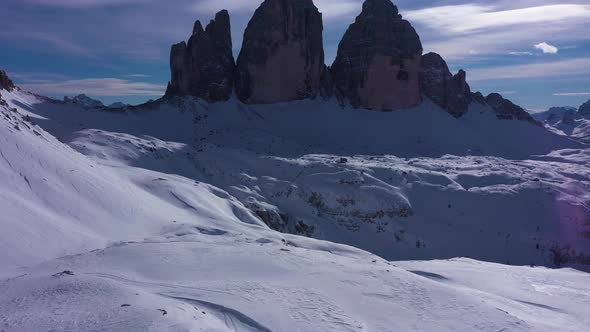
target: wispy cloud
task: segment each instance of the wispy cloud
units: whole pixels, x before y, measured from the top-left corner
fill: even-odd
[[[37,93],[47,95],[75,95],[83,93],[91,96],[100,97],[144,96],[162,96],[166,87],[163,85],[141,82],[136,82],[114,78],[87,78],[89,79],[71,80],[56,82],[44,83],[24,84],[20,85],[25,89]]]
[[[534,23],[542,23],[558,22],[566,19],[583,18],[590,18],[590,5],[570,4],[548,5],[517,9],[503,10],[497,10],[492,6],[473,4],[463,4],[461,5],[456,5],[427,8],[411,11],[405,13],[406,18],[419,22],[433,28],[444,31],[451,34],[456,33],[461,33],[497,27],[504,27],[512,25],[518,25]]]
[[[486,4],[466,4],[425,8],[405,12],[404,16],[409,19],[420,31],[426,50],[439,53],[449,60],[468,58],[473,58],[480,56],[509,54],[514,55],[529,55],[526,49],[522,50],[522,46],[539,44],[539,40],[550,40],[564,44],[582,40],[590,39],[589,35],[582,33],[590,18],[590,4],[553,4],[541,5],[536,1],[530,1],[523,4],[535,3],[537,6],[522,8],[509,8],[512,4],[508,1],[491,1]]]
[[[233,14],[235,13],[252,12],[259,6],[261,1],[249,1],[227,0],[203,0],[190,5],[189,9],[198,14],[212,14],[222,9],[226,9]],[[353,14],[359,12],[361,8],[359,0],[315,0],[314,3],[322,13],[324,19],[329,20]]]
[[[322,12],[325,19],[328,20],[339,18],[352,15],[359,14],[361,9],[359,1],[351,0],[316,0],[315,2],[318,9]]]
[[[60,73],[49,73],[39,72],[35,73],[27,72],[10,72],[8,73],[11,78],[24,83],[52,82],[57,81],[63,81],[72,79],[68,76]]]
[[[500,66],[472,69],[468,71],[469,81],[483,81],[490,80],[511,79],[530,78],[553,77],[576,75],[586,75],[590,74],[590,58],[577,58],[575,59],[519,65]]]
[[[25,2],[34,3],[32,4],[51,6],[57,7],[74,8],[105,7],[103,6],[125,5],[141,3],[148,3],[154,0],[24,0]]]
[[[228,10],[230,13],[234,13],[246,10],[250,11],[256,8],[259,4],[254,1],[247,1],[225,0],[204,0],[192,3],[189,7],[193,11],[200,14],[212,14],[221,10],[224,9]]]
[[[554,54],[558,53],[559,49],[555,46],[549,44],[545,42],[541,42],[541,43],[534,45],[535,48],[540,50],[544,53],[549,54]]]
[[[590,96],[590,92],[564,92],[560,93],[555,93],[552,95],[557,96],[576,97],[581,96]]]
[[[50,50],[62,53],[77,55],[87,57],[94,57],[94,54],[92,50],[81,45],[58,34],[42,31],[36,31],[29,29],[13,29],[16,31],[0,31],[0,37],[16,41],[26,40],[31,41],[40,42],[50,47]]]
[[[508,54],[518,56],[533,55],[533,53],[532,52],[524,51],[511,51],[513,52],[509,52]]]

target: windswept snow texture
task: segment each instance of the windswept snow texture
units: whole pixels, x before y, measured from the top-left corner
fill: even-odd
[[[466,259],[394,263],[390,260],[443,259],[468,255],[474,259],[521,265],[571,266],[588,270],[590,228],[590,151],[587,146],[524,122],[497,120],[491,110],[476,105],[462,119],[455,119],[429,102],[414,110],[386,113],[341,108],[331,102],[308,101],[272,106],[244,106],[235,101],[210,105],[188,98],[114,110],[91,110],[18,91],[1,91],[0,117],[0,331],[89,330],[141,331],[335,331],[462,330],[589,331],[590,297],[587,273],[572,270],[506,266]]]
[[[427,331],[587,331],[590,326],[588,307],[590,292],[587,280],[589,274],[572,270],[551,270],[544,268],[510,267],[464,259],[432,262],[389,263],[366,253],[325,243],[288,237],[294,241],[284,243],[274,238],[258,238],[241,235],[220,236],[195,233],[185,235],[168,234],[137,243],[123,244],[81,255],[65,257],[27,270],[26,275],[0,282],[0,327],[8,331],[82,330],[151,331]]]

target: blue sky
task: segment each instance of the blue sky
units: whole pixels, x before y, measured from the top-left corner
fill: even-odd
[[[187,39],[195,19],[207,22],[219,9],[228,9],[231,15],[235,54],[239,53],[244,27],[260,1],[250,0],[3,0],[0,15],[0,68],[5,69],[19,85],[38,93],[58,97],[84,92],[107,103],[120,100],[130,103],[138,103],[161,95],[169,78],[168,56],[171,44]],[[420,34],[426,52],[434,51],[444,56],[453,71],[464,68],[473,89],[486,93],[498,91],[529,110],[540,110],[553,106],[578,106],[590,97],[590,0],[495,0],[471,2],[460,0],[401,0],[394,2]],[[346,28],[360,11],[362,0],[314,0],[324,15],[324,35],[327,64],[332,63],[337,46]]]

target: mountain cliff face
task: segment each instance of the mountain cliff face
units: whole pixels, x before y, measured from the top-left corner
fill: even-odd
[[[265,0],[256,11],[249,23],[244,34],[243,45],[237,61],[236,84],[236,91],[238,96],[243,102],[251,104],[264,104],[296,100],[314,97],[320,94],[322,77],[325,70],[322,34],[323,29],[322,16],[311,0]]]
[[[200,21],[196,21],[192,35],[187,43],[183,42],[173,45],[170,58],[171,78],[166,94],[167,96],[178,95],[188,95],[202,98],[211,102],[228,100],[233,91],[235,64],[232,49],[230,18],[227,11],[223,10],[216,14],[215,18],[203,29]]]
[[[240,101],[246,104],[268,104],[306,99],[335,97],[342,103],[349,103],[352,107],[387,111],[413,107],[420,104],[423,95],[458,119],[468,112],[471,102],[491,107],[499,119],[523,120],[538,124],[525,110],[496,93],[485,97],[480,93],[472,93],[463,70],[453,75],[444,59],[436,53],[421,54],[423,50],[419,35],[408,21],[403,19],[396,6],[389,0],[366,0],[362,6],[362,11],[346,31],[339,45],[336,58],[331,68],[324,65],[323,30],[322,15],[311,0],[265,0],[255,12],[245,31],[242,48],[235,64],[233,57],[229,13],[223,9],[204,29],[199,21],[195,23],[192,35],[187,43],[183,42],[172,46],[170,63],[172,75],[166,96],[186,95],[202,98],[209,102],[226,101],[235,92]]]
[[[353,107],[383,110],[390,110],[415,106],[420,103],[419,75],[422,52],[422,46],[419,36],[408,21],[403,20],[396,7],[388,0],[368,0],[364,2],[362,12],[348,29],[339,45],[337,56],[332,67],[332,72],[336,89],[350,102]]]
[[[5,71],[1,70],[0,71],[0,90],[3,90],[12,91],[15,87],[12,81],[8,76]]]
[[[468,111],[469,103],[472,101],[470,88],[466,81],[466,71],[460,70],[456,75],[452,75],[445,60],[439,55],[435,53],[429,53],[422,56],[420,78],[420,91],[435,103],[446,110],[455,117],[460,117]]]

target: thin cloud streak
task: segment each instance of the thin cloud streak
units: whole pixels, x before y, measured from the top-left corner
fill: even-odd
[[[552,95],[557,96],[576,97],[579,96],[590,96],[590,92],[569,92],[565,93],[555,93]]]
[[[525,55],[533,55],[533,53],[532,52],[524,51],[512,51],[514,52],[509,52],[510,55],[522,56]]]
[[[21,86],[25,89],[39,94],[52,95],[75,95],[83,93],[91,96],[102,97],[146,96],[160,96],[164,93],[166,86],[162,85],[142,82],[136,82],[114,78],[87,78],[89,79],[70,80],[59,82],[32,84],[22,84]]]
[[[153,0],[24,0],[24,1],[32,4],[50,6],[54,7],[58,7],[78,9],[82,9],[94,7],[100,7],[113,6],[126,5],[151,2]]]
[[[468,71],[468,81],[481,81],[507,79],[537,78],[546,77],[569,76],[577,76],[590,74],[590,58],[579,58],[552,62],[537,63],[520,65],[515,65],[480,68],[472,69]]]
[[[131,74],[127,75],[127,77],[140,78],[147,78],[151,77],[150,75],[142,74]]]

